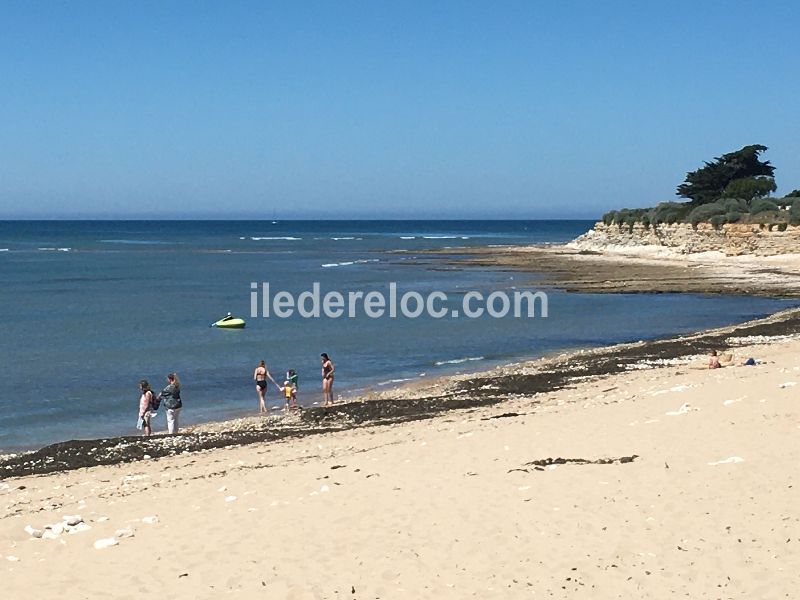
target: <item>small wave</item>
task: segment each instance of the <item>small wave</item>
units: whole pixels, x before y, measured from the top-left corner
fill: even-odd
[[[353,265],[355,261],[345,261],[347,262],[332,263],[328,263],[320,265],[324,268],[328,268],[340,266],[346,266]]]
[[[60,252],[69,252],[73,249],[68,247],[64,247],[62,248],[61,248],[56,249]]]
[[[347,237],[331,237],[330,239],[335,241],[350,240],[360,240],[364,238],[358,238],[349,236]]]
[[[99,240],[99,243],[113,244],[130,245],[170,245],[175,242],[152,240],[145,240],[123,239],[106,239],[104,240]]]
[[[0,248],[0,252],[7,252],[10,250],[7,248]]]
[[[274,240],[297,241],[302,239],[302,238],[287,236],[283,237],[251,237],[250,239],[254,241],[263,241],[268,240],[266,241]]]
[[[485,359],[482,355],[477,357],[468,357],[456,359],[441,361],[436,361],[434,366],[440,366],[448,364],[459,364],[472,361],[477,361]]]
[[[416,236],[400,236],[400,239],[407,240],[411,240],[416,239]]]
[[[72,250],[72,248],[66,247],[38,247],[40,248],[36,248],[40,251],[51,251],[68,252]]]
[[[435,236],[422,236],[424,240],[425,239],[458,239],[458,236],[450,235],[437,235]]]
[[[397,379],[392,379],[387,381],[381,382],[376,385],[380,386],[386,386],[405,382],[414,380],[414,378],[401,378]]]
[[[324,268],[328,268],[340,266],[348,266],[356,264],[363,264],[376,262],[380,262],[380,259],[359,259],[359,260],[339,262],[337,263],[327,263],[320,265]]]

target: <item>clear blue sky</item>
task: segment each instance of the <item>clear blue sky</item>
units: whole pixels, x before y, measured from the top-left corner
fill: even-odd
[[[781,194],[800,187],[800,54],[796,40],[800,24],[799,2],[559,2],[379,1],[277,2],[102,2],[0,1],[0,217],[192,217],[379,218],[383,217],[594,218],[609,208],[646,205],[673,197],[675,186],[704,160],[751,143],[767,144]]]

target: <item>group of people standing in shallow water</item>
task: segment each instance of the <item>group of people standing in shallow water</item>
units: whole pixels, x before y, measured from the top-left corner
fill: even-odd
[[[284,397],[284,408],[288,410],[297,408],[298,375],[294,369],[288,370],[282,386],[277,383],[267,368],[265,361],[261,360],[254,372],[253,378],[256,384],[256,391],[258,396],[260,413],[267,413],[266,398],[267,380],[272,382]],[[321,373],[322,377],[323,399],[322,407],[333,405],[333,386],[335,367],[327,353],[322,353],[320,357],[322,365]]]
[[[181,394],[181,383],[176,373],[170,373],[167,377],[167,385],[156,395],[147,380],[140,380],[139,387],[141,393],[139,404],[139,417],[136,428],[143,430],[143,435],[148,436],[152,435],[152,419],[162,403],[166,410],[167,428],[169,434],[177,433],[179,416],[182,407]],[[277,383],[268,370],[265,361],[261,360],[253,375],[259,400],[259,413],[267,413],[266,398],[267,380],[271,381],[284,397],[284,409],[289,410],[297,408],[298,375],[294,369],[288,370],[282,386]],[[322,406],[333,406],[333,387],[335,366],[327,353],[320,354],[323,397]]]

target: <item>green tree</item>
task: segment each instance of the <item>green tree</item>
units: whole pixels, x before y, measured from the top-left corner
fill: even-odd
[[[800,197],[800,189],[796,189],[791,192],[787,194],[786,195],[785,197],[789,198]]]
[[[694,206],[713,202],[721,197],[727,186],[736,179],[765,177],[772,178],[774,174],[774,168],[769,162],[760,160],[760,154],[767,150],[767,146],[759,145],[748,145],[737,151],[728,153],[716,158],[711,162],[705,162],[704,166],[687,174],[685,182],[677,187],[677,195],[691,199]]]
[[[756,198],[761,198],[768,195],[777,189],[774,178],[770,177],[761,176],[759,177],[750,177],[735,179],[728,184],[723,191],[722,196],[728,198],[737,198],[742,199],[749,203]]]

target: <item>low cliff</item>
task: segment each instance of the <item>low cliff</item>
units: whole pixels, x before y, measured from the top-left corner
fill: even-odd
[[[726,224],[716,229],[710,224],[698,224],[695,230],[691,224],[685,223],[668,225],[663,224],[646,228],[640,223],[636,223],[632,228],[628,226],[608,225],[598,221],[592,230],[574,240],[569,245],[580,250],[600,251],[638,246],[658,246],[671,249],[683,253],[718,251],[730,255],[752,254],[757,255],[770,255],[800,253],[800,226],[785,226],[785,231],[780,231],[776,224],[770,232],[769,227],[756,224]]]

